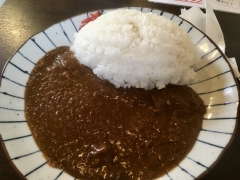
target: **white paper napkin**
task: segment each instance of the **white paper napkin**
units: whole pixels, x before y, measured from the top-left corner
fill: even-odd
[[[206,14],[205,14],[196,6],[194,6],[188,10],[184,9],[181,9],[181,13],[180,17],[184,18],[185,19],[190,22],[201,30],[209,36],[218,46],[222,51],[224,54],[225,52],[225,45],[224,36],[218,21],[210,4],[206,1],[205,0],[205,4]],[[240,73],[239,73],[237,64],[235,58],[228,58],[228,60],[233,70],[236,77],[237,78],[239,79],[240,77]]]
[[[0,0],[0,7],[4,4],[5,0]]]

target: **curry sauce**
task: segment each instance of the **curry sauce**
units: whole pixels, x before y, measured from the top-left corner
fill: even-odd
[[[47,53],[35,66],[30,76],[26,87],[25,96],[25,106],[26,118],[36,142],[51,166],[62,169],[76,178],[82,179],[151,179],[159,177],[167,172],[177,165],[184,158],[194,145],[202,125],[202,119],[205,112],[205,107],[202,100],[198,96],[192,89],[186,86],[169,85],[165,88],[160,90],[156,89],[148,90],[133,88],[117,88],[107,81],[102,80],[95,75],[90,68],[80,64],[69,49],[69,47],[60,47]]]

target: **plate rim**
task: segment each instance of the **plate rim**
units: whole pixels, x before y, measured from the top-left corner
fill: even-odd
[[[8,59],[5,63],[1,72],[0,81],[0,86],[1,88],[2,78],[3,80],[3,75],[11,59],[14,57],[18,50],[22,48],[31,38],[49,28],[61,22],[63,22],[73,18],[79,16],[93,12],[108,10],[109,11],[119,9],[123,9],[138,8],[142,9],[145,8],[150,9],[150,11],[145,13],[152,13],[153,10],[157,10],[162,12],[171,14],[178,17],[179,18],[184,21],[185,21],[191,25],[203,34],[216,48],[220,53],[229,67],[237,88],[238,94],[238,103],[236,117],[236,121],[234,129],[230,139],[227,144],[214,162],[204,171],[195,179],[200,179],[206,176],[216,165],[220,161],[222,157],[229,148],[233,142],[235,138],[237,130],[238,130],[238,125],[240,110],[239,99],[240,101],[240,86],[238,81],[234,74],[233,69],[230,64],[227,57],[212,39],[205,33],[190,22],[187,20],[181,17],[180,16],[161,9],[159,8],[154,8],[142,6],[121,6],[123,7],[109,8],[103,8],[99,9],[91,10],[81,13],[75,15],[57,22],[47,27],[47,28],[32,35],[24,41],[24,43],[20,46],[17,49]],[[4,154],[14,171],[23,179],[27,179],[15,165],[11,159],[8,152],[0,132],[0,141],[1,141],[0,145],[2,149]],[[184,160],[186,158],[183,158],[180,162]],[[173,168],[168,172],[170,172],[175,168]],[[163,176],[159,177],[160,178]]]

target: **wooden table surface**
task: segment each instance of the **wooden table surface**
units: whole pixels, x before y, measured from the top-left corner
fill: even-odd
[[[78,14],[97,9],[113,8],[129,6],[140,6],[160,9],[178,15],[180,14],[180,7],[153,3],[150,3],[146,0],[60,0],[56,1],[44,0],[7,0],[0,9],[0,70],[2,70],[5,63],[18,48],[29,38],[33,35],[47,28],[53,24]],[[205,176],[201,179],[208,180],[235,180],[240,179],[240,129],[236,134],[235,138],[232,144],[212,170]],[[223,31],[225,37],[226,47],[226,55],[229,57],[235,57],[240,68],[240,15],[221,12],[215,12]],[[20,178],[11,166],[3,152],[3,148],[0,146],[0,180],[18,180]]]

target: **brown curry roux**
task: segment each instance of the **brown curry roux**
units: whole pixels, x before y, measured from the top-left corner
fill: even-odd
[[[151,179],[159,177],[177,165],[186,155],[191,149],[195,142],[201,128],[203,115],[205,112],[205,107],[202,100],[198,96],[192,89],[186,86],[182,86],[170,85],[163,89],[159,90],[158,89],[148,90],[133,88],[128,89],[118,88],[106,81],[100,79],[94,74],[90,68],[80,64],[69,49],[69,47],[60,47],[49,52],[37,63],[30,76],[26,87],[25,98],[25,104],[26,118],[37,144],[45,156],[51,166],[65,169],[63,170],[76,178],[83,179]]]

